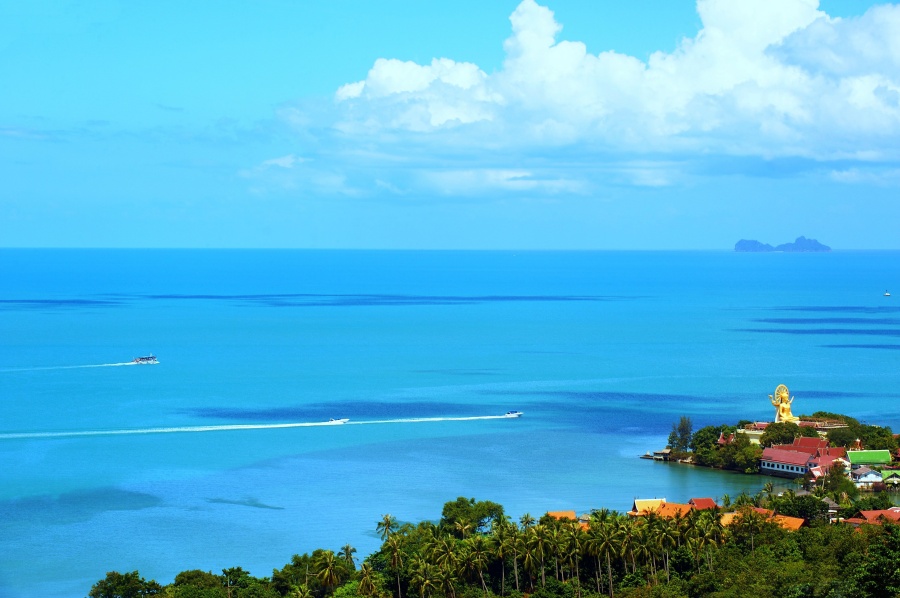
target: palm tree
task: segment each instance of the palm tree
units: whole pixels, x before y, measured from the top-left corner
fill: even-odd
[[[482,571],[486,568],[488,560],[488,552],[486,543],[483,536],[474,536],[464,541],[464,548],[463,559],[466,569],[477,573],[486,597],[487,589]]]
[[[337,569],[337,561],[333,551],[325,551],[320,555],[315,564],[318,570],[316,575],[329,592],[340,583],[339,573]]]
[[[534,573],[537,568],[536,552],[530,542],[530,535],[526,534],[517,538],[517,551],[522,555],[523,569],[529,574],[529,584],[531,589],[534,590]]]
[[[455,598],[456,583],[459,581],[453,569],[447,568],[440,568],[437,574],[435,586],[446,597]]]
[[[531,533],[530,542],[536,557],[540,559],[540,570],[541,574],[542,588],[546,586],[545,571],[545,557],[549,540],[549,535],[546,526],[542,524],[538,524],[530,529]]]
[[[611,554],[619,552],[618,539],[618,530],[614,521],[609,521],[598,525],[595,533],[597,554],[605,554],[607,566],[609,594],[611,598],[614,596],[612,571],[611,570]]]
[[[566,529],[566,535],[569,551],[570,562],[574,560],[575,572],[575,578],[580,581],[580,566],[581,550],[583,547],[583,534],[580,523],[576,521],[569,524]],[[577,594],[580,596],[580,584],[579,587]]]
[[[349,544],[345,544],[338,553],[337,557],[338,556],[347,562],[352,570],[355,570],[355,560],[353,555],[357,550]]]
[[[520,517],[520,523],[525,530],[526,530],[535,524],[535,518],[528,513],[526,513]]]
[[[651,543],[649,531],[649,523],[646,519],[639,525],[635,525],[632,540],[632,553],[634,568],[636,572],[636,562],[639,561],[643,564],[651,565]]]
[[[559,557],[563,550],[564,539],[560,527],[558,523],[554,523],[548,530],[549,547],[552,552],[554,557],[555,575],[555,580],[560,580],[560,574]]]
[[[443,569],[453,569],[457,568],[459,559],[458,540],[448,535],[440,539],[436,539],[426,547],[426,552],[436,565]]]
[[[470,535],[473,530],[473,525],[469,522],[460,520],[455,522],[453,527],[454,531],[458,534],[460,538],[464,539]]]
[[[634,522],[630,519],[619,519],[617,522],[617,535],[619,539],[619,554],[622,559],[624,568],[627,574],[627,569],[628,557],[630,557],[632,562],[632,572],[636,572],[636,563],[633,549],[634,529]]]
[[[292,585],[292,591],[291,598],[313,598],[313,594],[306,584],[297,587]]]
[[[512,553],[513,557],[514,566],[516,566],[516,587],[518,592],[518,582],[517,567],[515,559],[515,528],[507,520],[495,527],[493,538],[493,547],[496,555],[501,564],[501,596],[505,595],[505,570],[506,560]]]
[[[400,536],[391,536],[386,542],[385,545],[388,551],[390,567],[394,569],[396,573],[397,593],[398,598],[402,598],[400,582],[400,570],[403,564],[403,545]]]
[[[432,565],[422,558],[418,558],[412,563],[413,575],[411,581],[412,585],[419,588],[419,592],[420,598],[424,598],[426,595],[430,595],[437,585],[438,581],[435,569]]]
[[[388,539],[393,531],[395,531],[397,527],[397,521],[391,514],[385,514],[377,524],[376,529],[383,541]]]
[[[364,562],[361,566],[358,588],[358,593],[364,596],[371,596],[376,592],[375,579],[376,573],[368,562]]]
[[[664,561],[667,577],[667,584],[670,580],[669,557],[670,551],[676,547],[678,543],[677,523],[673,524],[666,520],[661,520],[662,523],[658,531],[658,538],[659,546],[663,553],[664,557]]]

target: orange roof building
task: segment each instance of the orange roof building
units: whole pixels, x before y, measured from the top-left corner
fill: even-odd
[[[654,513],[660,517],[668,519],[687,516],[693,508],[690,504],[668,503],[663,503]]]
[[[568,520],[577,521],[578,519],[576,513],[573,509],[572,511],[554,511],[552,512],[548,511],[547,515],[555,519],[560,520]]]
[[[789,531],[796,531],[805,524],[806,520],[802,518],[793,517],[776,514],[771,510],[754,507],[751,510],[759,514],[783,528]],[[740,516],[741,512],[732,512],[723,514],[720,520],[723,526],[728,526],[732,524],[736,518]]]

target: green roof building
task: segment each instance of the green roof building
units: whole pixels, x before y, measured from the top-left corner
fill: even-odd
[[[885,449],[881,450],[859,450],[847,452],[847,457],[852,466],[863,465],[886,465],[891,463],[891,455],[889,450]]]

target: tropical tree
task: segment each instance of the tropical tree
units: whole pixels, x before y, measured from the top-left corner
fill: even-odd
[[[397,588],[397,594],[398,598],[402,598],[400,582],[400,572],[403,565],[403,544],[400,536],[394,535],[387,539],[384,546],[388,549],[389,566],[395,571]]]
[[[514,569],[515,588],[517,592],[520,591],[518,569],[518,553],[519,539],[518,528],[512,522],[506,521],[497,529],[496,540],[496,552],[501,562],[502,577],[501,590],[501,595],[505,594],[505,558],[511,555]]]
[[[390,536],[397,528],[398,524],[396,518],[389,514],[385,514],[377,524],[376,529],[383,541],[387,540]]]
[[[136,571],[122,574],[114,571],[107,573],[105,578],[94,584],[89,593],[89,598],[140,598],[146,596],[154,596],[163,592],[163,587],[153,580],[147,581]]]
[[[488,548],[485,538],[482,536],[474,536],[464,541],[463,561],[466,570],[475,573],[480,581],[485,594],[487,596],[487,587],[483,576],[483,572],[487,565],[489,557]]]
[[[411,580],[411,586],[418,588],[420,598],[431,595],[437,589],[439,582],[439,577],[435,567],[423,558],[419,557],[412,564],[412,568],[413,574]]]
[[[316,576],[329,593],[341,582],[337,559],[333,551],[323,551],[316,560],[315,564],[317,569]]]
[[[445,597],[455,598],[456,594],[456,584],[460,581],[454,569],[448,568],[440,568],[438,571],[435,586]]]
[[[357,550],[349,544],[345,544],[338,553],[338,557],[343,559],[349,566],[351,570],[355,570],[355,560],[353,554],[357,552]]]
[[[614,520],[603,521],[592,522],[591,529],[596,544],[596,554],[605,556],[607,568],[609,596],[612,598],[614,595],[612,570],[611,563],[612,555],[620,553],[618,528]]]
[[[296,587],[292,588],[291,598],[314,598],[314,595],[306,584]]]
[[[376,574],[372,567],[368,562],[363,562],[360,568],[359,582],[358,589],[358,593],[364,596],[371,596],[375,594],[376,590]]]
[[[529,540],[530,546],[534,552],[534,555],[540,564],[541,581],[542,587],[546,587],[546,575],[545,557],[547,552],[550,539],[547,527],[543,524],[538,524],[528,530],[531,532]]]

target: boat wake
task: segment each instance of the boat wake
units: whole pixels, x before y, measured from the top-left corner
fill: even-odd
[[[506,415],[492,416],[446,417],[420,418],[406,418],[383,420],[353,421],[347,420],[333,420],[322,422],[311,422],[268,424],[233,424],[202,426],[164,427],[132,429],[92,430],[53,432],[28,432],[0,434],[0,440],[65,438],[153,434],[190,433],[250,430],[262,430],[333,426],[337,424],[348,425],[394,424],[488,420],[509,419]]]
[[[133,361],[131,362],[111,363],[82,365],[60,366],[54,366],[32,367],[22,368],[0,369],[0,373],[24,372],[37,371],[66,370],[92,368],[115,367],[139,365]]]

